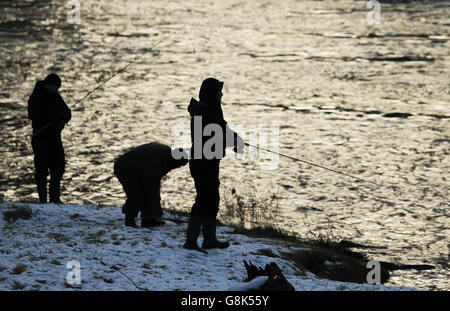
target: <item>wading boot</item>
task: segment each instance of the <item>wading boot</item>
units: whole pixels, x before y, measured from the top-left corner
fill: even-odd
[[[49,189],[50,203],[60,204],[64,204],[63,203],[60,199],[60,180],[55,180],[51,179],[50,182]]]
[[[125,226],[127,226],[131,227],[136,228],[137,226],[135,222],[135,217],[131,216],[133,215],[125,214]]]
[[[150,216],[148,217],[143,217],[141,223],[141,227],[146,228],[148,228],[158,226],[163,226],[165,223],[161,218],[160,216]]]
[[[195,217],[191,217],[188,224],[187,230],[186,241],[184,245],[183,244],[183,248],[193,250],[199,251],[203,253],[208,254],[207,253],[204,249],[199,247],[197,243],[197,240],[201,230],[202,222],[199,218]]]
[[[224,249],[229,247],[231,243],[227,242],[222,242],[217,240],[216,235],[216,219],[214,218],[206,218],[203,223],[202,230],[203,236],[203,240],[202,247],[205,249],[210,249],[217,248]]]
[[[39,197],[39,203],[43,204],[47,203],[47,183],[46,179],[42,180],[37,180],[37,189]]]

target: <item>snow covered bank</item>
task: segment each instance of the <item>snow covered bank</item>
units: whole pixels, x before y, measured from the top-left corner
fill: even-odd
[[[270,262],[275,262],[280,267],[288,281],[298,290],[393,290],[406,289],[375,285],[338,282],[318,278],[311,273],[302,271],[291,262],[280,258],[261,255],[261,250],[270,250],[274,254],[291,251],[293,247],[287,245],[281,245],[275,240],[256,238],[231,233],[234,229],[226,227],[218,227],[218,239],[228,239],[232,244],[227,250],[209,250],[207,255],[182,248],[187,224],[182,217],[165,214],[166,226],[149,229],[124,227],[123,222],[123,215],[118,207],[101,207],[90,205],[77,205],[33,204],[10,202],[0,203],[0,211],[13,210],[19,207],[29,207],[32,211],[32,216],[28,219],[6,220],[1,214],[0,221],[0,290],[70,290],[74,289],[89,290],[136,290],[134,283],[139,287],[151,290],[225,290],[249,287],[243,281],[247,276],[243,260],[250,261],[256,265],[263,267]],[[76,280],[76,269],[79,262],[81,285],[70,285],[66,280]]]

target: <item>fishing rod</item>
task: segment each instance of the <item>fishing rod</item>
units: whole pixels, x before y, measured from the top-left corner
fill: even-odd
[[[246,146],[252,147],[258,149],[281,156],[288,158],[292,160],[308,164],[309,165],[315,166],[329,171],[350,177],[369,183],[376,185],[380,187],[386,187],[385,185],[379,184],[372,181],[366,180],[359,177],[342,172],[317,164],[307,161],[300,159],[287,155],[272,151],[272,150],[267,149],[249,144],[250,143],[245,143]]]
[[[113,78],[120,73],[125,71],[128,67],[135,63],[135,62],[146,54],[151,51],[160,44],[168,39],[186,27],[186,25],[179,29],[171,33],[170,35],[162,39],[149,49],[140,54],[140,55],[130,62],[128,64],[112,74],[111,76],[102,82],[96,87],[92,90],[90,91],[83,97],[74,103],[70,108],[71,109],[73,108],[80,103],[105,84]],[[52,124],[51,122],[41,128],[35,133],[31,137],[34,138],[42,132]]]

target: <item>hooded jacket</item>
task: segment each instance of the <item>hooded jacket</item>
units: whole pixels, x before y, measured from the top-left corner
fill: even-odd
[[[134,176],[133,179],[137,178],[141,184],[145,199],[146,206],[142,206],[143,209],[151,209],[156,215],[161,215],[160,190],[161,178],[168,173],[173,167],[171,148],[164,144],[157,142],[152,142],[147,144],[141,145],[129,150],[117,158],[114,165],[114,171],[117,176],[126,176],[120,178],[130,178],[129,175]]]
[[[129,150],[117,158],[116,162],[120,165],[120,167],[125,169],[142,180],[147,180],[160,182],[161,178],[169,172],[173,168],[171,150],[170,146],[157,142],[151,142],[151,143],[140,145]]]
[[[191,117],[191,121],[190,125],[191,129],[191,142],[192,140],[191,157],[195,160],[203,160],[220,161],[225,155],[225,149],[227,145],[226,135],[236,135],[227,125],[227,123],[224,119],[220,100],[217,99],[217,95],[223,86],[223,82],[213,78],[209,78],[203,81],[199,94],[200,102],[193,98],[192,98],[188,107],[188,111]],[[222,141],[222,151],[220,154],[215,148],[211,148],[211,141],[206,149],[212,149],[213,153],[217,152],[219,155],[217,158],[215,155],[212,159],[204,154],[204,148],[206,143],[216,135],[222,134],[220,138]],[[221,130],[221,133],[213,132],[209,136],[204,134],[205,127],[211,124],[215,124],[219,126]],[[220,139],[215,136],[213,140]],[[201,140],[197,135],[201,135]],[[198,121],[202,124],[197,124]]]
[[[38,81],[35,85],[34,89],[28,101],[28,117],[32,122],[33,133],[35,133],[45,126],[50,123],[51,125],[39,134],[36,138],[40,139],[60,139],[60,134],[65,125],[60,121],[69,122],[71,118],[71,111],[68,107],[59,93],[54,93],[48,92],[45,88],[45,81]]]

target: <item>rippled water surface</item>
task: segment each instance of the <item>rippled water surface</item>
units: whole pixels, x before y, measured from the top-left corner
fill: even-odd
[[[113,175],[113,160],[127,148],[155,140],[173,145],[172,127],[190,122],[186,107],[205,77],[214,76],[225,82],[223,111],[228,122],[248,126],[279,124],[279,151],[385,185],[396,184],[400,189],[383,188],[280,157],[277,170],[262,170],[259,160],[228,158],[221,163],[222,189],[224,193],[234,187],[239,192],[251,191],[256,197],[278,192],[282,214],[275,220],[279,226],[307,237],[321,233],[364,244],[388,247],[372,251],[371,259],[412,264],[423,263],[436,265],[435,271],[395,271],[389,284],[428,289],[449,289],[449,175],[450,167],[449,22],[450,10],[448,2],[440,1],[381,4],[381,25],[366,25],[366,1],[192,1],[188,0],[163,2],[142,0],[81,1],[81,25],[72,25],[66,22],[67,1],[23,1],[0,2],[0,153],[0,200],[37,201],[30,141],[31,127],[27,120],[26,102],[37,79],[43,79],[48,72],[57,72],[63,79],[62,95],[70,106],[111,74],[164,38],[160,45],[73,109],[73,118],[63,133],[67,164],[61,200],[72,203],[89,203],[121,206],[125,198],[120,185]],[[162,198],[166,207],[189,211],[195,192],[188,167],[170,173],[163,185]],[[392,112],[411,113],[408,118],[389,118],[384,115]]]

